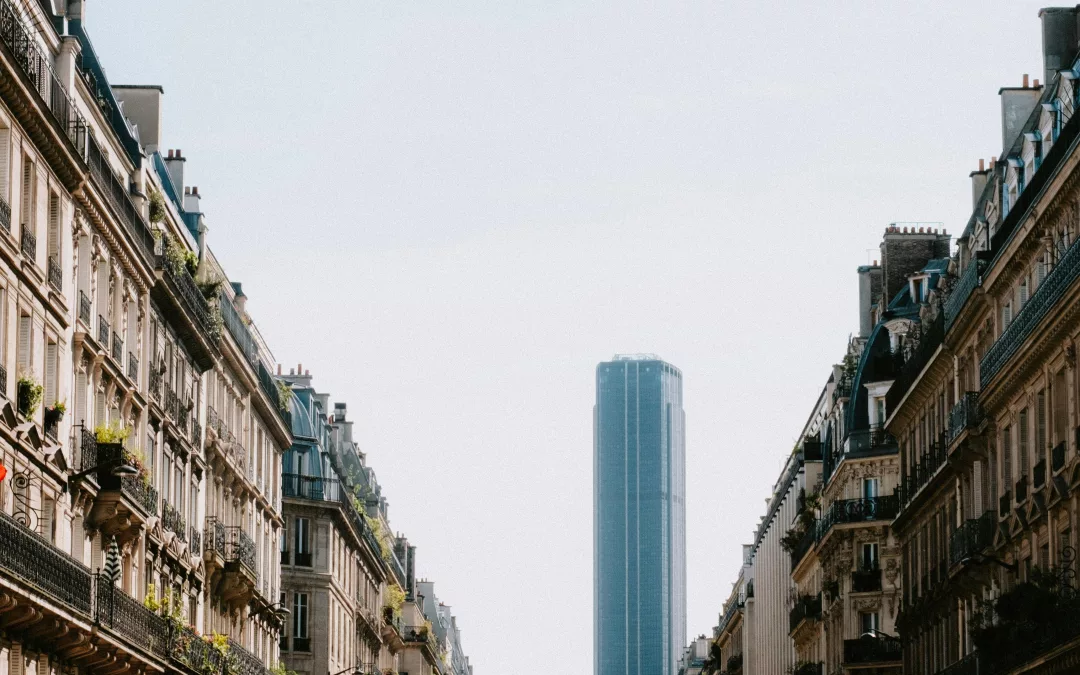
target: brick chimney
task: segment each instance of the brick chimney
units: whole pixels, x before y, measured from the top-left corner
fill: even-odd
[[[950,257],[951,237],[943,230],[939,231],[935,228],[911,227],[909,232],[907,227],[902,228],[892,225],[887,228],[880,247],[881,253],[883,284],[883,308],[887,306],[900,290],[908,285],[908,276],[924,268],[930,260]]]

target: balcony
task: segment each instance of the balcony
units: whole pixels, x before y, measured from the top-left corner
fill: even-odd
[[[881,664],[900,661],[902,657],[902,644],[899,639],[883,637],[863,637],[853,640],[844,640],[844,666]]]
[[[201,555],[202,549],[202,535],[200,530],[194,525],[191,525],[189,531],[189,536],[190,550],[195,553]]]
[[[1066,450],[1067,446],[1064,441],[1054,446],[1051,452],[1052,472],[1055,474],[1064,469],[1066,461]]]
[[[404,647],[405,641],[405,633],[406,629],[402,622],[400,615],[396,615],[390,607],[384,607],[382,613],[382,620],[380,628],[380,636],[383,641],[389,644],[392,650],[396,651]]]
[[[899,509],[899,498],[895,495],[877,497],[834,501],[823,517],[819,528],[821,539],[835,525],[885,520],[890,521],[896,517]]]
[[[940,442],[931,442],[920,454],[916,455],[914,464],[910,466],[901,481],[900,498],[900,510],[903,511],[914,499],[919,493],[938,473],[941,468],[946,464],[947,456],[947,444],[944,434]]]
[[[58,293],[62,293],[63,283],[63,274],[61,266],[56,255],[52,255],[48,257],[47,266],[47,274],[48,282],[51,288]]]
[[[102,349],[108,349],[110,342],[110,324],[105,318],[105,317],[99,314],[98,319],[99,319],[98,326],[98,341],[102,347]]]
[[[187,347],[189,352],[199,367],[204,370],[212,367],[217,353],[220,325],[213,316],[217,310],[211,308],[202,292],[183,263],[176,264],[169,252],[180,246],[164,236],[162,240],[163,253],[157,257],[156,267],[161,274],[161,280],[151,289],[154,299],[174,314],[177,320],[173,322],[173,326]]]
[[[880,568],[875,566],[871,568],[857,570],[852,572],[852,593],[859,593],[878,592],[882,590],[882,572]]]
[[[432,631],[426,626],[404,626],[402,630],[402,638],[405,644],[415,644],[420,645],[425,657],[434,667],[439,663],[438,654],[438,643],[436,637]]]
[[[115,331],[112,336],[112,345],[111,354],[113,359],[123,367],[123,347],[124,345],[123,340]]]
[[[967,520],[950,535],[950,564],[955,566],[980,553],[993,544],[995,519],[993,511],[991,510],[983,514],[980,518]]]
[[[979,392],[966,392],[952,408],[949,414],[949,431],[948,442],[951,444],[957,440],[963,432],[976,429],[982,421],[984,416],[979,400]]]
[[[11,208],[7,200],[0,196],[0,228],[10,234],[11,232]]]
[[[128,362],[127,375],[130,380],[137,382],[138,380],[138,376],[139,362],[137,358],[133,353],[129,352],[128,355]]]
[[[101,468],[96,471],[96,480],[100,490],[93,504],[89,520],[94,526],[109,536],[115,535],[120,542],[138,536],[148,517],[158,515],[158,492],[149,482],[148,474],[117,476],[113,475],[109,468]],[[98,443],[93,432],[81,427],[80,440],[80,451],[83,471],[94,467],[110,467],[115,464],[128,461],[128,454],[121,443]]]
[[[804,621],[820,620],[822,606],[820,593],[815,596],[805,595],[800,597],[796,602],[794,607],[789,614],[789,633],[793,633]]]
[[[819,524],[816,520],[801,535],[794,547],[791,550],[791,566],[794,570],[806,555],[814,546],[818,540]]]
[[[981,283],[981,275],[986,266],[986,260],[976,258],[971,260],[944,305],[945,327],[946,332],[951,328],[956,318],[975,290]]]
[[[980,365],[981,388],[985,390],[987,386],[1020,349],[1060,300],[1080,274],[1080,238],[1068,249],[1031,296],[1029,300],[982,358]]]
[[[52,56],[42,51],[36,38],[37,30],[24,22],[23,13],[9,0],[0,1],[0,39],[5,49],[4,60],[23,74],[23,78],[11,77],[6,72],[0,87],[6,100],[7,107],[20,117],[21,124],[70,190],[82,179],[82,169],[76,157],[84,155],[87,136],[87,126],[75,103],[53,70]]]
[[[92,328],[91,319],[92,314],[91,301],[84,291],[80,290],[79,293],[78,318],[83,324],[89,328]]]
[[[945,329],[944,324],[944,312],[939,312],[936,318],[928,324],[924,322],[921,326],[924,332],[915,351],[911,354],[893,383],[886,395],[886,408],[890,411],[898,410],[907,392],[919,377],[926,366],[935,355],[944,338]]]
[[[1038,461],[1034,466],[1032,472],[1032,486],[1035,491],[1042,489],[1046,483],[1046,461],[1044,457]]]
[[[129,181],[127,177],[118,177],[109,163],[94,137],[90,136],[87,141],[87,150],[86,161],[89,167],[92,182],[112,209],[114,216],[129,237],[134,248],[145,264],[152,268],[156,258],[154,253],[156,243],[154,235],[130,197]]]
[[[24,224],[21,236],[21,252],[29,261],[33,262],[36,257],[37,240],[35,234],[29,230],[29,225]]]
[[[205,560],[209,573],[224,568],[226,546],[226,531],[224,523],[213,516],[206,517],[205,537],[203,551]]]
[[[1025,475],[1020,478],[1015,484],[1015,493],[1016,503],[1019,504],[1026,502],[1028,495],[1028,477]]]
[[[1012,495],[1011,491],[1007,490],[999,497],[999,518],[1006,518],[1011,512]]]
[[[162,524],[165,529],[171,532],[182,541],[186,541],[186,536],[187,528],[180,511],[167,501],[164,501],[162,508]]]

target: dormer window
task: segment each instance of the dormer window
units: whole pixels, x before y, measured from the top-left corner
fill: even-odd
[[[1057,141],[1060,135],[1062,118],[1060,102],[1057,98],[1053,100],[1042,104],[1042,109],[1051,116],[1050,133],[1050,139],[1044,143],[1044,152],[1048,152],[1051,144]]]
[[[1025,132],[1024,136],[1027,141],[1031,143],[1033,153],[1032,160],[1025,164],[1025,173],[1030,177],[1040,167],[1043,154],[1042,145],[1042,132],[1036,129],[1035,131]]]

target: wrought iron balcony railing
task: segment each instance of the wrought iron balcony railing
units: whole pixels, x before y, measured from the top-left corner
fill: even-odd
[[[140,476],[124,476],[120,478],[121,492],[138,505],[147,513],[151,515],[158,515],[158,491]]]
[[[999,518],[1004,518],[1011,512],[1012,494],[1010,490],[1005,490],[999,498]]]
[[[79,293],[79,300],[78,317],[87,327],[92,328],[91,319],[92,312],[91,307],[91,301],[84,291],[80,290]]]
[[[993,540],[995,524],[995,514],[992,509],[976,519],[968,519],[950,535],[950,564],[956,565],[973,556],[977,555],[993,544]]]
[[[1080,238],[1069,247],[1026,303],[980,361],[980,374],[981,386],[984,390],[989,383],[1018,351],[1037,327],[1049,314],[1080,274]]]
[[[1039,490],[1046,485],[1046,462],[1045,458],[1041,458],[1034,466],[1032,470],[1032,486],[1034,490]]]
[[[0,196],[0,228],[9,233],[11,232],[11,209],[7,200]]]
[[[138,209],[131,200],[130,195],[129,181],[126,177],[118,178],[95,140],[92,136],[87,139],[86,161],[90,169],[91,179],[112,208],[117,219],[132,241],[135,248],[143,257],[145,263],[152,266],[156,258],[154,253],[156,244],[154,236]]]
[[[0,4],[0,39],[12,52],[16,61],[79,155],[85,157],[85,145],[87,138],[87,126],[85,120],[53,69],[51,56],[44,54],[34,36],[37,32],[25,23],[21,14],[9,0],[3,0]]]
[[[1022,504],[1027,500],[1028,494],[1028,478],[1025,474],[1015,483],[1015,495],[1017,504]]]
[[[87,615],[91,613],[93,576],[88,569],[52,545],[43,538],[32,532],[5,513],[0,512],[0,569],[28,584],[67,606]]]
[[[7,372],[6,367],[0,364],[0,395],[7,396]]]
[[[257,367],[259,360],[257,344],[247,326],[235,308],[230,298],[222,291],[219,300],[223,322],[226,328],[237,344],[253,368]],[[272,399],[275,403],[277,399]]]
[[[882,590],[882,572],[880,568],[875,566],[870,568],[856,570],[852,572],[852,592],[860,593],[869,592],[877,592]]]
[[[149,368],[148,387],[149,393],[151,397],[159,401],[161,400],[161,395],[163,380],[162,374],[151,362],[151,367]]]
[[[37,239],[35,234],[29,229],[29,225],[23,223],[21,237],[21,251],[24,256],[32,261],[36,258]]]
[[[189,537],[190,549],[201,554],[202,548],[202,535],[200,530],[194,525],[191,525],[189,531]]]
[[[214,552],[224,560],[226,556],[226,528],[223,522],[212,516],[206,517],[205,546],[204,550]]]
[[[949,443],[954,442],[964,431],[976,428],[982,422],[983,412],[979,402],[979,392],[966,392],[952,408],[949,415]]]
[[[975,257],[969,263],[967,268],[961,276],[944,305],[945,322],[944,327],[948,331],[974,291],[981,283],[981,275],[986,266],[986,261]]]
[[[110,342],[110,324],[105,318],[105,317],[99,314],[98,331],[98,340],[103,349],[108,349]]]
[[[844,665],[881,663],[899,661],[902,657],[902,645],[899,639],[884,637],[863,637],[853,640],[844,640]]]
[[[122,365],[123,363],[123,340],[115,331],[112,335],[112,349],[111,353],[114,360]]]
[[[225,545],[225,562],[238,562],[258,579],[258,568],[256,556],[256,550],[253,540],[241,526],[226,526],[225,531],[226,538]]]
[[[1051,453],[1052,465],[1052,471],[1056,473],[1064,468],[1065,464],[1066,447],[1068,447],[1064,441],[1054,446]]]
[[[882,520],[894,520],[899,509],[899,499],[895,494],[877,497],[834,501],[824,515],[819,528],[819,536],[823,539],[826,532],[835,525],[841,524]]]
[[[216,345],[219,335],[211,317],[211,311],[206,299],[187,269],[182,266],[178,269],[169,259],[164,252],[157,259],[156,268],[161,270],[164,278],[180,302],[181,307],[188,313],[199,330],[208,341]],[[165,240],[163,242],[164,251],[171,246],[178,246]]]
[[[789,621],[790,631],[793,632],[804,620],[816,620],[821,618],[821,594],[815,596],[805,595],[800,597],[796,602],[794,607],[789,614]]]
[[[166,500],[162,507],[162,524],[164,528],[174,533],[182,541],[186,540],[186,524],[179,510]]]
[[[900,493],[900,507],[901,511],[908,506],[919,492],[938,472],[945,465],[947,458],[947,443],[943,433],[941,442],[932,442],[921,453],[916,455],[916,461],[907,469],[907,473],[902,477]]]
[[[47,271],[48,281],[51,287],[58,293],[62,293],[63,285],[63,273],[57,255],[49,255],[47,263]]]
[[[95,602],[96,616],[102,624],[109,627],[115,632],[127,637],[151,652],[163,657],[168,655],[170,642],[170,626],[167,620],[147,608],[123,591],[99,576],[95,580],[96,593]]]
[[[139,362],[134,353],[128,352],[128,362],[127,375],[131,380],[136,381],[138,380],[138,374]]]

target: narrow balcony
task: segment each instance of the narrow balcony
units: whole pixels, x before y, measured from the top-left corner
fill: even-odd
[[[1023,307],[982,358],[980,365],[981,388],[985,390],[987,386],[1021,348],[1037,329],[1040,323],[1048,316],[1080,274],[1080,239],[1069,247]]]
[[[896,516],[899,509],[899,498],[895,494],[877,497],[841,500],[834,501],[823,517],[819,528],[822,540],[829,529],[837,525],[878,521],[892,521]]]
[[[800,597],[796,602],[794,607],[789,614],[789,633],[793,633],[804,621],[820,620],[821,616],[822,603],[820,594],[815,596],[805,595]]]
[[[1051,452],[1052,472],[1056,474],[1064,469],[1066,461],[1066,453],[1067,445],[1064,441],[1054,446]]]
[[[865,666],[899,662],[902,657],[902,645],[899,639],[884,637],[871,637],[867,636],[852,640],[844,640],[844,666]]]
[[[1045,458],[1041,458],[1034,466],[1032,472],[1032,486],[1035,491],[1042,489],[1046,483],[1046,462]]]
[[[791,566],[794,570],[818,541],[819,523],[816,519],[805,531],[798,535],[799,538],[791,549]]]
[[[127,374],[128,378],[135,382],[139,381],[138,380],[139,362],[134,353],[130,352],[128,354],[128,363]]]
[[[78,318],[88,329],[92,329],[91,319],[92,315],[91,301],[84,291],[79,290]]]
[[[159,281],[152,287],[152,297],[175,317],[173,325],[199,368],[206,370],[213,366],[218,349],[218,340],[220,336],[220,322],[215,326],[214,313],[218,310],[211,308],[202,292],[183,263],[176,264],[169,253],[177,244],[164,237],[162,241],[163,253],[157,257],[156,267],[160,274]]]
[[[226,530],[223,522],[212,516],[207,516],[205,523],[203,557],[209,575],[224,569],[226,550]]]
[[[124,340],[115,332],[113,332],[112,337],[111,356],[120,366],[122,369],[123,365]]]
[[[870,568],[856,570],[852,572],[852,592],[857,593],[880,592],[882,589],[882,571],[879,567],[875,566]]]
[[[56,293],[63,293],[63,271],[56,255],[52,255],[48,257],[47,266],[47,272],[48,282],[50,286]]]
[[[258,591],[260,581],[255,546],[249,534],[241,526],[224,526],[224,566],[222,570],[221,581],[218,592],[223,601],[231,607],[240,609],[246,606]]]
[[[78,433],[83,470],[96,469],[96,481],[100,488],[89,514],[89,521],[108,536],[116,536],[121,543],[137,536],[146,522],[147,518],[158,514],[158,491],[150,484],[149,475],[145,468],[139,467],[139,475],[114,475],[111,470],[114,466],[131,463],[132,458],[121,443],[103,443],[96,440],[95,434],[84,427],[79,427]]]
[[[432,631],[425,625],[423,626],[404,626],[402,636],[405,644],[410,644],[419,645],[425,657],[433,666],[437,666],[439,662],[438,653],[438,645],[436,637]]]
[[[1028,477],[1024,474],[1015,484],[1015,496],[1017,504],[1022,504],[1027,501],[1028,495]]]
[[[915,457],[915,461],[906,471],[901,480],[899,508],[901,512],[909,506],[919,494],[942,470],[946,465],[948,454],[947,438],[944,433],[940,441],[930,443]]]
[[[11,232],[11,208],[7,200],[0,196],[0,228],[10,234]]]
[[[952,408],[949,414],[948,443],[952,444],[966,432],[970,432],[978,428],[984,418],[984,414],[980,404],[978,392],[966,392]]]
[[[28,261],[33,262],[36,257],[37,239],[35,234],[29,230],[29,226],[24,223],[21,238],[21,252]]]
[[[389,644],[392,650],[399,650],[404,646],[406,629],[403,625],[401,617],[395,614],[390,607],[384,607],[382,617],[381,636],[383,641]]]
[[[164,529],[172,533],[182,541],[186,541],[187,537],[187,528],[180,511],[167,501],[164,501],[162,507],[162,525]]]
[[[1011,512],[1012,494],[1010,490],[1005,490],[1003,494],[999,498],[999,505],[998,514],[1001,519],[1006,518]]]
[[[105,318],[105,317],[99,314],[98,329],[97,337],[102,349],[106,351],[109,347],[110,341],[110,324]]]
[[[993,544],[995,521],[995,514],[991,509],[976,519],[968,519],[950,535],[950,564],[954,566],[964,563],[968,559],[978,555]]]
[[[974,258],[970,262],[949,296],[944,305],[945,327],[946,332],[951,328],[957,317],[975,290],[981,283],[981,275],[988,261],[978,258]]]

